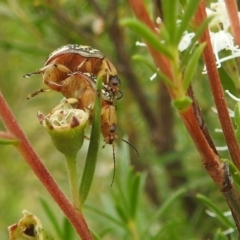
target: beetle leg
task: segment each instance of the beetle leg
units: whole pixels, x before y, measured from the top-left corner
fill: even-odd
[[[88,61],[87,57],[86,59],[85,59],[77,66],[76,70],[79,71],[80,71],[82,66],[84,65],[86,61]],[[90,71],[89,70],[89,72],[90,72]]]
[[[63,84],[59,84],[53,81],[48,81],[44,83],[46,84],[53,90],[60,92],[62,91]]]
[[[28,100],[34,97],[40,93],[49,92],[47,91],[51,91],[54,89],[49,88],[51,89],[40,89],[28,95],[27,98]],[[58,84],[52,81],[47,82],[50,84],[48,85],[54,85],[60,88],[64,85],[62,85]]]
[[[78,103],[78,99],[76,98],[69,98],[65,100],[65,103],[72,104]]]
[[[84,79],[89,82],[94,90],[96,90],[96,76],[94,74],[86,72],[85,72],[82,74],[86,77]]]
[[[34,72],[25,74],[23,77],[26,78],[28,78],[32,76],[32,75],[39,74],[43,72],[47,69],[53,66],[54,66],[54,64],[50,64],[46,66],[45,66]]]
[[[51,110],[50,114],[52,114],[57,110],[63,106],[63,105],[67,103],[68,104],[72,105],[73,104],[78,103],[78,99],[74,98],[70,98],[66,99],[63,99],[56,107]]]
[[[62,87],[63,85],[64,84],[59,84],[55,82],[51,81],[47,82],[51,85],[54,85],[58,87]]]
[[[42,73],[48,69],[52,67],[54,67],[63,72],[70,73],[71,71],[70,69],[61,64],[49,64],[45,66],[34,72],[25,74],[23,77],[26,78],[28,78],[32,76],[33,75]]]
[[[72,71],[70,69],[65,66],[61,64],[53,64],[54,67],[63,72],[67,73],[71,73]]]
[[[87,72],[92,72],[92,66],[93,68],[91,61],[88,61],[88,59],[86,59],[86,68]]]
[[[106,75],[106,83],[109,84],[109,80],[110,76],[109,74],[109,70],[107,68],[105,69]]]
[[[84,136],[84,139],[89,140],[90,140],[90,137]]]
[[[32,98],[40,93],[49,92],[47,91],[52,91],[52,89],[40,89],[36,91],[31,94],[29,94],[27,98],[28,100]]]

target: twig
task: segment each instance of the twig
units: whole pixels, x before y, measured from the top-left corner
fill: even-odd
[[[187,110],[183,112],[179,112],[180,115],[199,152],[201,155],[203,163],[205,167],[209,174],[213,179],[218,186],[221,187],[223,178],[223,174],[222,165],[219,158],[215,152],[209,144],[208,141],[202,131],[201,127],[199,124],[191,105]],[[128,0],[134,12],[138,19],[147,25],[151,30],[157,34],[155,30],[154,25],[151,20],[144,6],[142,1]],[[163,56],[154,49],[148,46],[150,52],[156,64],[167,77],[172,78],[170,64],[167,58]],[[172,90],[168,88],[170,96],[174,99],[174,94]]]
[[[226,6],[228,12],[228,16],[230,20],[232,31],[236,45],[240,46],[240,33],[239,35],[240,29],[240,24],[239,20],[238,11],[237,2],[232,0],[225,0]]]
[[[203,52],[204,62],[205,62],[209,78],[210,85],[218,113],[219,118],[226,141],[232,160],[238,169],[240,171],[240,151],[234,132],[227,106],[224,96],[224,94],[219,75],[216,66],[212,47],[210,43],[210,36],[208,30],[205,30],[201,38],[200,37],[200,42],[206,42],[208,43],[205,48]],[[197,25],[202,23],[206,17],[205,6],[204,1],[201,1],[199,9],[196,14],[195,20]]]
[[[195,107],[195,112],[191,105],[186,111],[179,112],[186,127],[202,157],[202,160],[208,173],[219,187],[225,197],[234,217],[237,228],[240,230],[239,212],[240,206],[239,199],[239,195],[236,191],[232,183],[229,179],[229,175],[227,173],[225,165],[221,163],[219,158],[214,148],[212,148],[208,138],[199,125],[202,121],[195,114],[197,113]],[[240,167],[238,157],[240,154],[231,123],[227,109],[215,62],[212,49],[211,44],[207,44],[204,53],[204,57],[206,61],[207,69],[209,75],[210,83],[220,118],[224,133],[228,146],[229,150],[234,162]],[[142,1],[129,0],[133,10],[138,18],[152,29],[153,25],[143,5]],[[150,52],[158,67],[163,71],[165,67],[170,67],[165,58],[163,62],[161,62],[162,57],[156,57],[159,53],[152,48]],[[196,15],[196,22],[199,26],[206,16],[205,11],[204,1],[202,0]],[[205,31],[200,42],[205,42],[210,43],[208,31]],[[169,73],[170,69],[165,69],[164,73],[171,79]],[[171,96],[175,98],[171,91],[169,91]]]

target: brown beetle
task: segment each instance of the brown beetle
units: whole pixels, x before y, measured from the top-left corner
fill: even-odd
[[[59,84],[55,86],[55,90],[61,92],[66,99],[65,103],[66,102],[72,105],[76,108],[84,110],[88,110],[90,113],[90,121],[92,117],[92,111],[94,106],[94,102],[96,89],[95,85],[97,79],[95,75],[88,73],[75,72],[71,74]],[[116,108],[107,91],[103,87],[101,96],[102,100],[101,117],[101,132],[104,138],[105,144],[113,144],[116,137],[117,117]],[[62,102],[56,107],[52,110],[54,111],[60,108],[64,102]]]
[[[112,99],[116,98],[119,91],[120,80],[117,75],[117,72],[113,64],[98,50],[92,48],[88,46],[79,45],[75,44],[68,44],[68,45],[61,47],[57,49],[51,53],[46,61],[44,66],[35,72],[26,74],[25,73],[24,77],[29,77],[34,74],[38,74],[43,73],[43,82],[47,85],[53,90],[59,91],[58,85],[65,79],[67,78],[69,73],[79,72],[88,72],[98,76],[103,75],[103,82],[107,90],[111,95]],[[41,89],[33,94],[34,97],[37,93],[41,92],[50,91],[45,89]]]
[[[116,108],[113,102],[102,100],[101,119],[101,131],[104,138],[105,143],[108,144],[113,144],[115,139],[117,138],[116,132],[117,128],[117,117]]]

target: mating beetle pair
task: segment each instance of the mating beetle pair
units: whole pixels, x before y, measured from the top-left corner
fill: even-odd
[[[100,51],[87,46],[72,44],[67,45],[57,49],[50,54],[44,66],[35,72],[23,75],[25,77],[29,77],[34,74],[43,74],[43,81],[50,89],[41,89],[29,95],[28,99],[39,93],[54,90],[62,93],[64,97],[77,99],[76,107],[85,110],[85,109],[92,110],[95,94],[95,87],[97,76],[102,75],[103,79],[102,96],[101,123],[101,130],[105,143],[112,145],[116,137],[116,132],[117,120],[115,102],[119,92],[120,80],[117,75],[117,72],[114,66]]]

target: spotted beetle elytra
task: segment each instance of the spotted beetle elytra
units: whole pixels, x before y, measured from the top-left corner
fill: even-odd
[[[74,44],[68,44],[57,49],[50,54],[43,67],[36,71],[31,73],[25,74],[24,77],[29,77],[34,74],[43,74],[43,82],[47,85],[52,89],[58,91],[58,86],[61,82],[67,78],[69,73],[73,73],[78,71],[83,72],[88,72],[93,74],[97,76],[102,75],[104,84],[113,99],[116,98],[119,91],[120,81],[115,67],[99,50],[86,46]],[[44,92],[45,90],[41,89],[43,90],[38,92]]]

